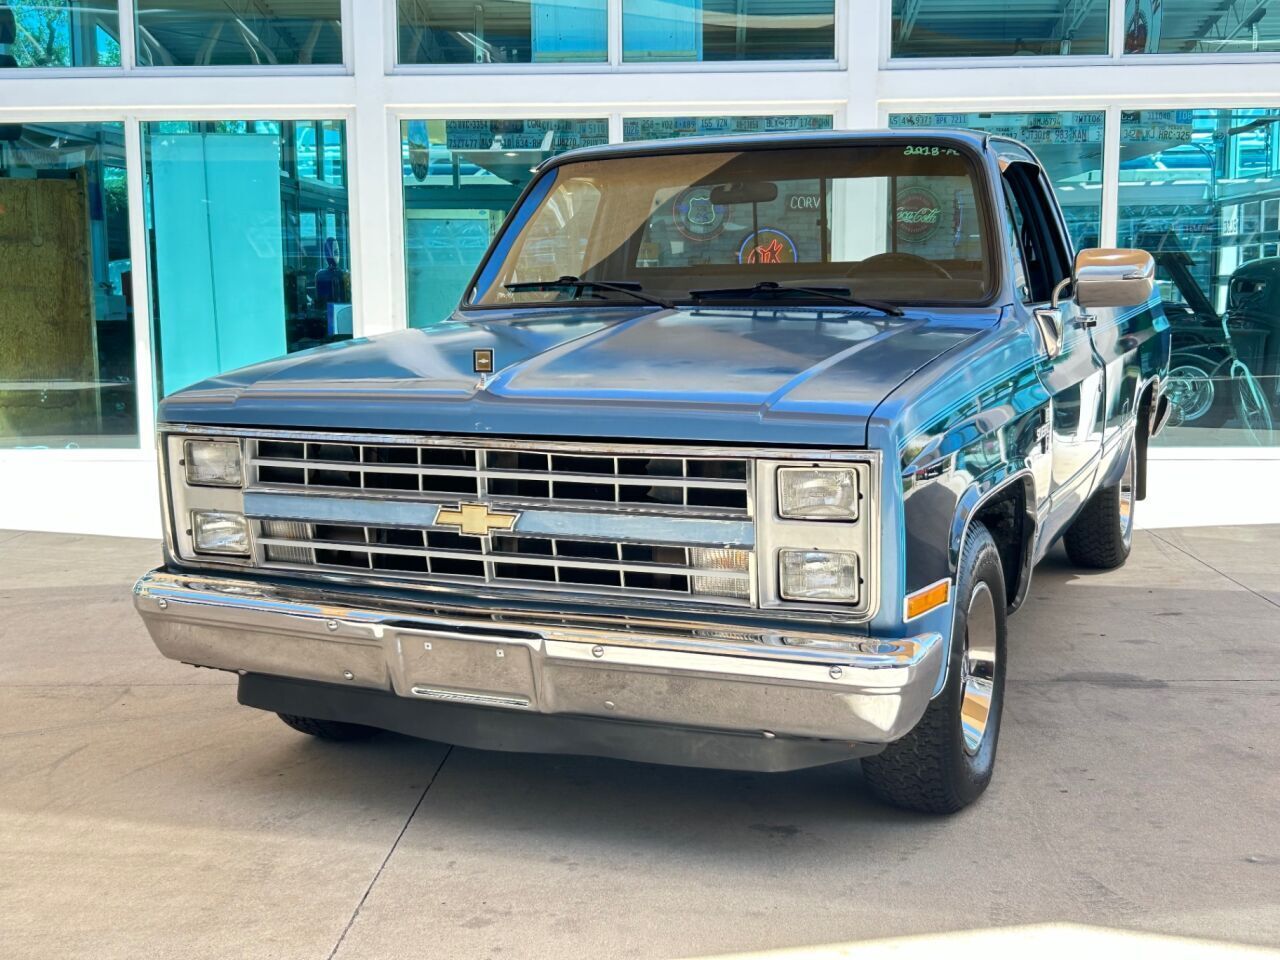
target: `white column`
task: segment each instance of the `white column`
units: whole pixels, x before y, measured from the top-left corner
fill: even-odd
[[[350,37],[356,104],[348,118],[349,198],[352,227],[352,282],[355,313],[354,326],[357,335],[369,335],[401,328],[405,325],[403,288],[395,262],[402,255],[401,224],[391,211],[399,208],[392,195],[400,190],[398,150],[388,132],[387,73],[392,54],[386,46],[394,41],[394,4],[379,2],[361,2],[359,14],[343,24]]]
[[[887,27],[884,21],[888,16],[889,3],[878,0],[846,0],[837,4],[837,10],[843,12],[844,22],[837,27],[842,31],[843,47],[841,59],[846,69],[847,91],[847,105],[842,125],[849,129],[866,129],[880,126],[878,101],[882,36],[887,35]]]

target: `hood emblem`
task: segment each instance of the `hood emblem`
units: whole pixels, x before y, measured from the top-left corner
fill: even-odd
[[[494,353],[492,349],[477,349],[473,351],[473,367],[475,373],[482,374],[486,374],[494,372]]]
[[[492,511],[485,503],[461,503],[457,509],[441,508],[437,514],[435,525],[456,527],[464,534],[474,536],[487,536],[494,531],[508,531],[513,529],[521,514],[517,512]]]

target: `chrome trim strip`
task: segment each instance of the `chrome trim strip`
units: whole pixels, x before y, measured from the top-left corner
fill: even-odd
[[[313,459],[308,458],[288,459],[254,456],[251,462],[255,466],[327,470],[361,473],[379,473],[409,475],[427,474],[445,476],[476,477],[483,473],[484,477],[501,479],[550,480],[557,482],[635,486],[743,490],[748,481],[716,478],[680,477],[659,475],[649,476],[619,473],[576,473],[552,468],[545,471],[446,466],[431,464],[391,464]],[[690,459],[671,455],[671,460]],[[308,484],[307,488],[312,489],[320,485]],[[388,488],[387,493],[399,492]],[[250,486],[264,485],[251,482]]]
[[[309,431],[163,423],[158,428],[164,433],[176,433],[234,438],[398,445],[438,446],[477,449],[535,450],[584,456],[598,455],[702,458],[715,460],[760,458],[801,460],[816,462],[854,460],[868,461],[875,452],[864,449],[806,449],[724,445],[716,446],[685,445],[680,443],[657,445],[650,443],[606,443],[556,440],[541,440],[441,435],[420,435]]]
[[[509,533],[572,539],[624,541],[651,544],[675,543],[680,545],[752,548],[754,544],[754,526],[753,522],[660,516],[617,515],[606,512],[574,512],[525,509]],[[350,498],[337,499],[311,495],[266,494],[250,491],[244,494],[244,511],[249,518],[344,523],[370,526],[435,527],[441,504],[402,500],[391,501]]]
[[[529,698],[514,696],[503,696],[472,693],[422,686],[413,686],[410,691],[416,696],[439,701],[462,703],[475,705],[521,709],[528,709],[531,705]]]
[[[485,553],[443,549],[422,549],[381,544],[311,540],[295,540],[260,536],[256,541],[264,546],[297,547],[345,552],[381,554],[493,562],[503,564],[609,570],[624,572],[662,574],[686,577],[699,576],[716,579],[748,581],[752,575],[746,571],[738,571],[654,563],[631,562],[585,558],[563,555],[512,554],[492,551]],[[307,570],[308,564],[290,564],[292,569]],[[282,565],[275,561],[266,561],[270,567],[277,568]]]
[[[370,526],[430,527],[435,525],[441,504],[405,500],[391,501],[347,498],[339,499],[313,495],[266,494],[250,491],[244,494],[244,507],[246,516],[253,519],[271,519],[342,523]]]

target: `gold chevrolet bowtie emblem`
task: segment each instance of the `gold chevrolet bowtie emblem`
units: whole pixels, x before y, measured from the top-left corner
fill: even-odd
[[[462,503],[457,510],[443,508],[439,510],[435,522],[437,526],[452,526],[460,528],[463,534],[475,536],[486,536],[496,530],[511,530],[520,516],[520,513],[491,511],[487,505],[478,503]]]

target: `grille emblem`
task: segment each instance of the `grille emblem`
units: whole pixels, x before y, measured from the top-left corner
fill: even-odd
[[[487,505],[480,503],[461,503],[457,510],[441,508],[437,514],[435,525],[458,527],[463,534],[474,536],[486,536],[496,530],[510,531],[521,515],[517,512],[493,512]]]

